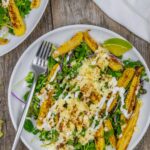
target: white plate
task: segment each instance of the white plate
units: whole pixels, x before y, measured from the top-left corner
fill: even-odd
[[[26,16],[25,20],[26,26],[27,29],[25,34],[24,35],[19,37],[11,35],[8,36],[10,37],[8,37],[10,41],[9,42],[7,45],[0,46],[0,56],[1,56],[9,52],[14,49],[24,41],[30,34],[34,29],[40,20],[45,10],[49,0],[42,0],[41,3],[40,7],[36,9],[33,9],[30,13],[30,14]]]
[[[102,42],[107,39],[113,37],[121,37],[121,36],[113,32],[103,28],[90,25],[73,25],[71,26],[63,27],[50,32],[44,35],[34,42],[24,53],[19,60],[14,69],[10,80],[8,95],[8,100],[9,110],[12,121],[15,128],[16,129],[18,122],[20,116],[23,109],[23,108],[22,104],[11,95],[11,91],[13,87],[16,83],[24,78],[31,69],[31,63],[40,44],[42,40],[46,40],[58,45],[59,45],[69,39],[77,32],[81,30],[83,31],[87,29],[91,30],[90,34],[98,41],[96,42]],[[133,136],[131,141],[129,147],[130,150],[134,148],[139,142],[142,138],[146,131],[149,125],[150,119],[150,111],[149,109],[150,103],[149,99],[150,95],[150,85],[146,82],[145,86],[147,90],[147,94],[142,97],[143,101],[143,105],[141,109],[140,115],[138,120],[137,129]],[[43,150],[45,149],[40,147],[41,142],[39,141],[37,137],[25,131],[23,131],[22,136],[22,140],[27,147],[32,150]],[[142,62],[146,69],[146,71],[150,79],[150,73],[146,64],[144,60],[137,50],[134,47],[132,51],[127,52],[124,56],[124,58],[130,58],[134,60],[139,60]]]

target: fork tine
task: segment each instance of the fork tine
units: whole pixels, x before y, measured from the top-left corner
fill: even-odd
[[[51,47],[51,43],[46,41],[43,41],[40,46],[37,52],[36,57],[35,64],[45,67],[46,66],[48,57],[50,53],[51,48],[49,47]]]
[[[45,59],[45,54],[47,51],[49,43],[46,41],[45,48],[44,46],[43,52],[41,58],[44,59]]]
[[[38,50],[36,54],[37,57],[41,57],[43,49],[44,49],[46,43],[45,42],[44,40],[41,44],[41,45]]]
[[[47,60],[51,50],[51,44],[52,43],[48,42],[48,46],[46,52],[44,56],[44,59]]]

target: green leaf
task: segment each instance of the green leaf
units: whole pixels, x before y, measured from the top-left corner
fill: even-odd
[[[106,145],[109,145],[110,143],[109,139],[114,133],[114,131],[112,130],[108,130],[110,131],[105,131],[104,133],[104,137]]]
[[[29,0],[15,0],[15,2],[17,6],[22,17],[25,18],[25,16],[29,14],[31,10],[31,6],[30,8],[31,4],[31,1]]]
[[[143,66],[141,62],[138,60],[139,61],[134,61],[130,59],[126,59],[128,60],[124,60],[123,63],[126,69],[127,68],[132,68],[139,67]]]
[[[39,92],[42,88],[43,87],[45,86],[47,79],[46,75],[45,74],[41,74],[38,78],[38,80],[35,88],[35,92]]]
[[[59,134],[57,130],[53,129],[49,131],[42,130],[44,131],[40,131],[40,133],[39,137],[41,141],[48,141],[46,140],[50,141],[50,143],[56,142],[58,139]]]
[[[108,68],[107,73],[113,77],[114,77],[118,78],[122,76],[122,72],[120,71],[113,71],[112,69]]]
[[[84,127],[80,133],[80,135],[84,137],[86,133],[86,129]]]
[[[26,75],[25,80],[28,84],[32,84],[34,79],[34,75],[33,72],[29,72],[27,76]]]
[[[50,56],[48,59],[48,68],[50,71],[57,62],[54,58]]]
[[[26,119],[25,121],[24,128],[26,131],[31,132],[33,131],[34,127],[31,120],[30,119]]]
[[[24,96],[24,98],[23,96],[25,103],[27,101],[30,91],[27,91]]]
[[[72,140],[68,140],[67,143],[69,145],[73,145],[74,143],[74,141]]]
[[[5,26],[9,25],[10,27],[10,19],[8,13],[8,9],[6,8],[0,7],[0,29]]]
[[[32,99],[31,103],[28,114],[28,117],[32,117],[32,116],[36,119],[37,119],[39,112],[40,108],[39,103],[40,103],[40,99],[34,95]]]
[[[88,141],[90,142],[85,145],[84,146],[84,150],[96,150],[95,142],[93,141]]]

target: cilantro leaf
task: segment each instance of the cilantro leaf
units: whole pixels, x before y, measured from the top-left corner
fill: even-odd
[[[29,14],[31,10],[31,6],[30,8],[31,4],[31,1],[29,0],[15,0],[15,2],[17,6],[22,17],[25,18],[25,16]]]

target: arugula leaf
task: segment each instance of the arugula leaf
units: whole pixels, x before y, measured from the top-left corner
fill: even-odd
[[[130,59],[126,59],[128,60],[124,60],[123,63],[125,67],[126,68],[130,68],[131,67],[132,68],[144,66],[142,64],[139,60],[137,61],[133,61]]]
[[[47,140],[51,142],[52,143],[57,141],[58,139],[59,134],[57,130],[53,129],[49,131],[42,130],[44,131],[40,131],[40,133],[39,137],[41,141],[47,141]]]
[[[110,131],[105,131],[104,133],[104,137],[106,145],[110,145],[110,143],[109,139],[114,133],[114,131],[112,130],[108,130]]]
[[[34,127],[32,121],[30,119],[26,119],[25,121],[24,128],[26,131],[31,132],[33,131]]]
[[[86,133],[86,129],[84,127],[80,133],[80,135],[84,137]]]
[[[25,18],[25,16],[29,14],[31,10],[31,6],[30,8],[31,4],[31,1],[29,0],[15,0],[15,2],[17,6],[22,17]]]
[[[92,140],[87,143],[88,144],[82,145],[81,143],[77,143],[73,145],[75,149],[76,150],[96,150],[96,148],[94,140]]]
[[[10,25],[10,19],[8,13],[8,9],[6,8],[4,8],[0,6],[0,29],[4,26]]]
[[[28,98],[30,91],[27,91],[23,97],[24,101],[26,102]]]
[[[43,87],[45,86],[47,79],[46,75],[45,74],[41,74],[38,78],[38,80],[35,88],[35,92],[39,92],[42,88]]]
[[[30,108],[28,113],[28,117],[32,117],[33,116],[36,120],[38,117],[38,116],[40,108],[39,103],[40,103],[40,99],[38,98],[34,95],[31,102]]]
[[[113,71],[112,69],[108,68],[107,71],[107,73],[113,77],[114,77],[118,78],[122,76],[122,72],[120,71]]]
[[[85,57],[87,57],[92,54],[92,51],[91,50],[85,42],[82,42],[73,52],[74,54],[72,58],[70,59],[74,59],[73,60],[75,59],[77,62],[81,62]]]
[[[50,56],[48,59],[48,69],[51,70],[56,63],[57,63],[55,59],[54,58]]]
[[[93,141],[91,141],[85,145],[84,146],[84,150],[96,150],[95,142]]]
[[[33,72],[29,72],[27,76],[25,77],[25,81],[30,85],[32,85],[34,79],[34,75]]]

